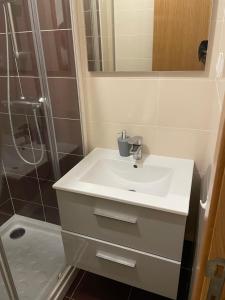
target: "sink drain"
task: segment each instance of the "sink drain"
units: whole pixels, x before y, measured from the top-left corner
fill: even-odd
[[[127,191],[136,192],[136,190],[132,189],[130,189]]]
[[[18,239],[22,237],[25,233],[25,229],[23,228],[18,228],[14,230],[10,233],[10,238],[13,239]]]

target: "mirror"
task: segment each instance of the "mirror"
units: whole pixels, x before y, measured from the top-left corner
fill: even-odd
[[[209,28],[212,4],[212,0],[83,0],[86,34],[88,62],[89,71],[116,72],[140,72],[163,71],[200,71],[205,69],[208,42]]]

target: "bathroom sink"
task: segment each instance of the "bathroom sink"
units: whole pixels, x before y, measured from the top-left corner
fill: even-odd
[[[84,182],[116,188],[132,192],[144,193],[149,194],[160,196],[165,196],[168,192],[172,177],[173,172],[171,168],[167,168],[155,166],[147,165],[149,164],[140,165],[134,164],[130,161],[113,160],[107,159],[103,159],[97,161],[84,175],[80,177],[80,180]]]
[[[190,194],[192,181],[194,162],[191,160],[151,155],[144,155],[142,160],[137,163],[130,157],[120,157],[118,151],[98,148],[97,148],[89,154],[77,165],[57,182],[53,187],[57,190],[67,191],[82,194],[90,195],[115,201],[137,205],[184,215],[188,215]]]

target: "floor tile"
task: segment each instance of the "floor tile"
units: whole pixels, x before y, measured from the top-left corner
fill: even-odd
[[[72,299],[81,300],[124,300],[128,299],[130,288],[129,286],[94,274],[90,273],[87,272],[78,288],[75,290],[72,296]]]
[[[167,298],[154,294],[148,292],[140,289],[134,288],[133,287],[131,295],[129,300],[169,300],[169,298]]]
[[[92,273],[87,272],[79,270],[78,274],[70,288],[64,300],[169,300],[169,298],[163,297],[152,293],[123,284]],[[190,279],[190,272],[182,269],[181,274],[181,279],[179,287],[178,300],[186,300],[187,298]]]
[[[177,299],[180,300],[187,300],[188,298],[189,291],[190,285],[191,275],[191,271],[188,269],[181,269],[180,277],[180,281],[178,291],[178,295]]]

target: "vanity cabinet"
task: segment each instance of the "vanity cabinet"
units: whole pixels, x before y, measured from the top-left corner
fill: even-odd
[[[176,299],[178,287],[185,228],[186,220],[186,216],[171,213],[139,206],[126,204],[96,197],[57,190],[58,201],[62,226],[62,233],[67,263],[88,271],[158,294],[172,299]]]
[[[134,286],[174,299],[176,298],[178,280],[179,282],[180,263],[167,259],[139,251],[117,245],[94,239],[90,237],[72,233],[66,231],[62,231],[62,236],[64,244],[67,263],[77,266],[82,269]]]

